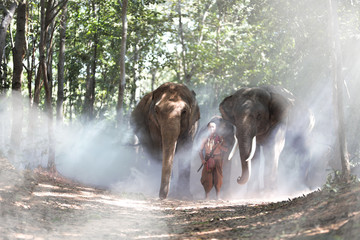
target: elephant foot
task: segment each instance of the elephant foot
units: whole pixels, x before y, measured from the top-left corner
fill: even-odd
[[[169,189],[166,185],[166,187],[161,187],[160,191],[159,192],[159,198],[162,200],[167,198],[168,196]]]
[[[167,194],[160,193],[159,196],[160,200],[163,200],[167,198]]]

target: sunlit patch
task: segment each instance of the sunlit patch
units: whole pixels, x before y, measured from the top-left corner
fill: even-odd
[[[35,236],[29,234],[15,233],[13,235],[14,240],[15,239],[34,239],[41,240],[45,238],[37,237],[35,239]]]
[[[47,188],[56,189],[60,189],[60,187],[54,185],[46,184],[38,184],[39,187]]]
[[[232,230],[232,228],[226,227],[222,228],[218,228],[211,230],[206,231],[202,231],[198,233],[194,233],[194,235],[200,236],[213,234],[218,233],[226,232]]]
[[[14,205],[20,207],[24,209],[30,209],[30,206],[21,202],[15,202]]]
[[[3,188],[0,188],[0,191],[6,191],[12,188],[14,186],[8,185],[7,186],[3,186]]]
[[[178,234],[153,234],[155,235],[150,234],[148,235],[143,235],[133,238],[134,239],[156,239],[169,238],[171,237],[178,238],[181,236]]]
[[[70,233],[67,232],[63,233],[63,236],[68,237],[82,237],[82,234],[76,233]]]
[[[352,215],[350,216],[354,216],[352,217],[359,215],[360,213],[360,211],[355,211],[357,212],[352,212]]]
[[[220,220],[225,221],[229,221],[233,220],[246,219],[246,216],[238,215],[240,216],[236,216],[226,217]]]
[[[149,202],[141,200],[125,199],[120,199],[116,198],[106,195],[99,194],[95,194],[91,192],[87,192],[83,191],[77,194],[71,193],[55,192],[51,192],[48,191],[44,192],[33,192],[32,194],[38,197],[49,197],[64,198],[68,198],[80,201],[92,202],[121,207],[127,208],[131,208],[139,210],[159,210],[164,208],[149,204]],[[69,207],[73,208],[73,204]]]

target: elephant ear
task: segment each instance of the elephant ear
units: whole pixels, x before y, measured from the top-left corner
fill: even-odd
[[[272,91],[271,93],[270,91],[271,97],[271,99],[269,103],[269,109],[271,126],[273,126],[281,122],[286,122],[289,115],[289,112],[292,105],[292,103],[289,99],[279,92]]]
[[[149,121],[152,122],[153,125],[159,127],[158,123],[155,117],[155,106],[157,102],[158,97],[156,96],[155,92],[152,92],[150,98],[149,96],[148,105],[148,112],[146,116],[144,116],[144,121],[146,121],[146,124],[149,125]]]
[[[235,122],[234,117],[232,113],[234,105],[234,97],[235,96],[231,95],[227,97],[220,103],[219,108],[219,110],[223,118],[223,119],[227,120],[231,122]]]
[[[152,97],[152,93],[149,93],[143,97],[137,105],[131,114],[131,119],[133,124],[138,128],[142,126],[144,126],[146,119],[148,115],[149,108],[151,101]]]
[[[200,118],[200,112],[198,104],[196,98],[196,94],[192,89],[191,93],[192,97],[188,100],[190,108],[190,115],[188,121],[189,121],[188,125],[189,124],[190,135],[194,138],[196,133],[198,129],[198,121]]]

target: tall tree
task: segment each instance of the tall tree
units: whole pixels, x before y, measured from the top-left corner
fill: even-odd
[[[331,33],[330,31],[332,41],[331,45],[332,57],[332,69],[334,100],[334,107],[336,115],[337,125],[337,135],[339,146],[343,176],[345,181],[349,181],[350,177],[350,168],[349,159],[345,134],[344,119],[343,96],[343,92],[344,80],[342,70],[342,55],[340,43],[339,28],[339,20],[337,12],[338,10],[338,0],[329,0],[329,6],[331,29]]]
[[[204,32],[204,28],[210,28],[210,26],[206,26],[209,15],[212,9],[216,2],[216,0],[205,1],[203,4],[198,4],[194,3],[194,9],[190,5],[187,13],[183,13],[183,5],[185,5],[182,0],[177,0],[178,28],[178,37],[181,48],[180,56],[181,55],[179,63],[180,63],[178,75],[180,81],[184,82],[185,84],[190,85],[192,77],[199,71],[199,67],[203,64],[202,59],[200,55],[206,53],[200,50],[203,49]],[[184,21],[183,16],[187,16],[191,15],[195,17],[193,21],[195,27],[189,27],[189,18]],[[187,26],[184,26],[184,22],[187,22]]]
[[[26,30],[26,24],[27,20],[26,11],[26,5],[27,7],[26,1],[22,1],[24,2],[20,2],[17,11],[17,24],[15,41],[15,45],[13,49],[13,61],[14,69],[13,73],[12,90],[20,92],[21,90],[21,84],[23,69],[23,61],[26,51],[27,46],[26,45],[26,40],[25,36]]]
[[[11,151],[13,155],[12,157],[16,156],[20,148],[22,130],[23,110],[21,94],[22,77],[23,69],[23,61],[26,51],[26,41],[25,36],[26,30],[27,16],[26,5],[27,7],[26,1],[21,1],[17,9],[17,24],[15,41],[15,45],[13,51],[13,64],[14,68],[13,72],[12,91],[12,105],[13,109],[12,118],[11,145]]]
[[[46,37],[46,58],[47,74],[49,86],[50,96],[54,95],[53,94],[53,61],[54,49],[53,42],[55,27],[55,19],[54,17],[51,21],[51,22],[49,25],[48,33]]]
[[[2,89],[4,85],[5,81],[3,74],[4,70],[6,66],[3,62],[4,51],[5,47],[6,41],[7,30],[10,24],[14,14],[17,7],[17,3],[16,1],[12,3],[11,4],[8,10],[5,6],[4,6],[4,2],[0,3],[0,8],[3,8],[4,16],[1,22],[0,29],[0,94],[2,90]]]
[[[48,164],[47,168],[53,173],[57,172],[56,171],[55,160],[55,145],[53,129],[53,110],[52,106],[51,85],[49,84],[48,75],[45,47],[46,47],[46,39],[48,39],[49,31],[49,27],[53,20],[67,1],[67,0],[58,3],[52,0],[41,0],[40,3],[41,17],[40,24],[41,28],[40,32],[39,53],[39,64],[38,71],[35,83],[35,91],[34,102],[37,106],[39,104],[40,94],[40,78],[42,78],[44,84],[45,94],[45,105],[48,118],[48,127],[49,147]]]
[[[124,95],[126,79],[125,66],[126,45],[127,37],[127,30],[128,26],[127,19],[127,11],[128,1],[126,0],[122,0],[122,2],[118,1],[122,8],[121,16],[122,18],[122,35],[121,42],[120,57],[119,62],[120,68],[120,72],[119,87],[118,94],[117,109],[116,107],[117,113],[117,122],[119,126],[123,120],[123,111]]]
[[[91,41],[92,43],[92,57],[87,69],[86,89],[85,96],[84,109],[85,119],[88,120],[92,120],[94,117],[94,110],[95,94],[96,80],[96,76],[98,52],[98,41],[99,43],[98,28],[97,23],[95,23],[93,33],[93,37]],[[92,16],[93,20],[98,19],[98,14],[97,14],[99,5],[98,7],[95,1],[91,1],[91,6]]]
[[[44,85],[45,95],[45,101],[48,113],[52,112],[51,97],[51,83],[49,83],[48,70],[48,66],[49,62],[47,56],[49,55],[46,51],[46,40],[53,37],[50,36],[54,33],[49,31],[49,27],[53,22],[54,19],[67,1],[68,0],[64,0],[59,2],[52,0],[40,0],[40,28],[39,53],[39,62],[37,75],[35,81],[35,85],[34,102],[36,106],[39,104],[40,98],[40,94],[41,86]],[[49,52],[51,50],[48,48]],[[42,78],[42,82],[40,81]]]
[[[56,112],[57,120],[60,121],[63,119],[63,113],[64,91],[64,77],[65,67],[64,69],[65,61],[65,46],[67,19],[67,4],[65,3],[60,22],[60,29],[59,50],[58,71],[58,82],[57,101],[57,105]]]

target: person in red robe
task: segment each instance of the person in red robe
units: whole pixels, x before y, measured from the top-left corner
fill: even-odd
[[[205,198],[208,199],[208,195],[212,188],[215,187],[217,200],[219,197],[220,191],[223,181],[223,161],[222,154],[228,150],[225,146],[223,137],[218,135],[216,131],[216,123],[211,121],[207,124],[207,129],[209,133],[207,138],[203,140],[200,148],[199,155],[203,165],[203,168],[200,181],[204,188],[205,192]]]

